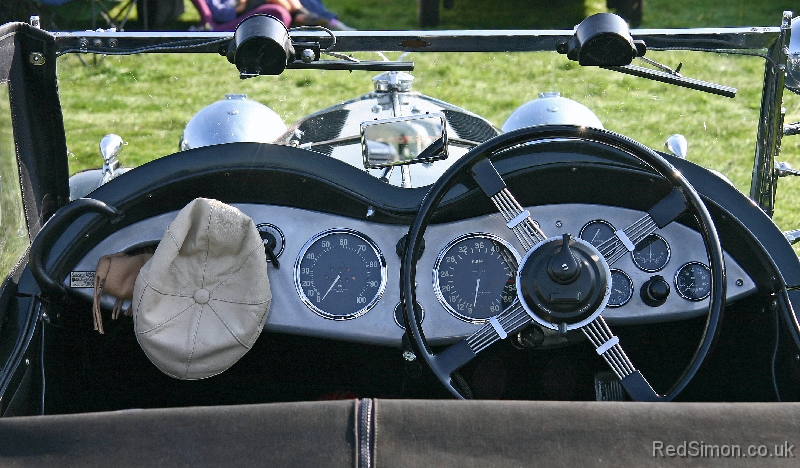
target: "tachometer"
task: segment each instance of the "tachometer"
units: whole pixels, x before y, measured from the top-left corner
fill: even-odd
[[[303,247],[295,264],[295,286],[302,301],[313,311],[322,317],[337,320],[343,320],[355,318],[369,311],[382,296],[386,283],[386,262],[380,251],[373,241],[363,234],[349,229],[331,229],[320,233],[311,238]]]
[[[494,235],[481,233],[473,233],[461,236],[450,242],[438,255],[433,271],[434,292],[441,303],[454,317],[473,323],[481,323],[500,313],[512,304],[516,298],[516,287],[515,278],[519,260],[515,250],[504,240]]]
[[[692,301],[699,301],[706,298],[710,295],[710,288],[711,284],[710,277],[710,270],[705,264],[698,262],[689,262],[680,267],[675,276],[675,284],[678,294],[683,298]]]

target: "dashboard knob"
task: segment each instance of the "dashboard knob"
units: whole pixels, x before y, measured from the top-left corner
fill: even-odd
[[[644,303],[652,307],[656,307],[662,305],[668,297],[670,292],[670,285],[660,274],[652,277],[642,285],[640,295]]]

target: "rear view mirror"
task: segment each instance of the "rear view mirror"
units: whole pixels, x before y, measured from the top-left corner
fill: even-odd
[[[444,115],[439,113],[431,113],[426,115],[413,116],[363,122],[361,126],[361,139],[364,164],[365,168],[379,168],[439,160],[448,158],[446,128]]]

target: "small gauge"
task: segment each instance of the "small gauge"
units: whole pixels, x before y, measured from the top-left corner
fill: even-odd
[[[611,277],[612,281],[611,290],[607,306],[612,308],[624,306],[632,297],[634,290],[632,281],[628,275],[621,270],[615,269],[611,269]]]
[[[256,227],[265,245],[266,246],[271,244],[276,257],[280,257],[283,252],[285,244],[285,238],[281,230],[275,225],[268,223],[257,224]]]
[[[642,270],[646,272],[655,272],[664,268],[670,259],[670,248],[665,239],[656,234],[651,234],[636,245],[634,251],[631,253],[633,262]]]
[[[607,240],[615,236],[615,228],[608,222],[604,220],[594,220],[584,225],[579,234],[580,239],[589,242],[592,246],[597,247]]]
[[[516,253],[506,241],[494,235],[481,233],[473,233],[461,236],[450,242],[438,255],[433,271],[433,284],[435,293],[441,304],[453,315],[459,319],[473,323],[482,323],[508,308],[516,300],[516,275],[519,261]]]
[[[295,285],[300,298],[312,311],[325,318],[340,320],[356,318],[370,310],[381,297],[386,285],[386,265],[385,260],[377,246],[365,235],[349,229],[331,229],[320,233],[311,238],[302,248],[295,264]]]
[[[675,276],[675,284],[678,294],[683,298],[692,301],[699,301],[707,298],[710,294],[711,283],[710,270],[705,264],[698,262],[689,262],[680,267]]]

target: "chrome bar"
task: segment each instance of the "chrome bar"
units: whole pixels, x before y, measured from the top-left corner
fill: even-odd
[[[549,31],[537,30],[505,30],[495,31],[473,30],[435,31],[356,31],[336,32],[336,44],[331,50],[341,52],[395,51],[432,52],[512,52],[555,51],[558,44],[568,41],[574,35],[572,30]],[[57,54],[72,53],[125,54],[175,51],[178,46],[182,52],[218,53],[220,44],[225,44],[233,38],[232,32],[122,32],[102,31],[80,31],[54,32]],[[647,29],[631,30],[633,39],[645,41],[649,50],[694,50],[712,52],[733,52],[742,51],[764,55],[782,32],[782,28],[756,28]],[[322,31],[290,31],[291,40],[302,42],[318,42],[324,48],[333,44],[330,34]]]
[[[789,11],[783,13],[783,19],[778,38],[769,50],[770,59],[766,61],[764,81],[759,122],[750,192],[750,198],[771,218],[774,212],[776,184],[776,176],[774,168],[775,158],[779,155],[781,140],[783,133],[783,116],[781,108],[785,79],[785,73],[788,56],[788,45],[790,37],[792,15]]]

